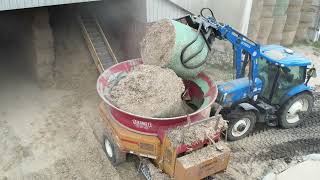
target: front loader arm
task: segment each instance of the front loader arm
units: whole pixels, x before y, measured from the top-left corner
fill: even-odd
[[[230,26],[218,22],[213,15],[212,11],[209,9],[211,16],[205,17],[203,15],[203,10],[209,10],[206,8],[201,10],[201,15],[197,16],[191,16],[191,15],[181,18],[191,27],[195,29],[200,29],[199,33],[200,32],[206,41],[207,45],[208,45],[209,49],[215,38],[222,40],[226,40],[230,42],[233,46],[234,58],[233,63],[234,61],[234,67],[236,78],[240,78],[244,77],[243,65],[248,63],[250,60],[251,66],[249,78],[250,82],[250,88],[255,89],[255,80],[258,75],[258,69],[257,60],[260,56],[260,45],[251,40],[247,37],[234,29]]]

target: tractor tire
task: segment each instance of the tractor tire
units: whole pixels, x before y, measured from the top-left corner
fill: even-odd
[[[229,121],[228,126],[228,128],[226,132],[227,135],[227,139],[230,141],[234,141],[239,140],[245,137],[252,132],[256,122],[256,116],[254,112],[250,111],[236,110],[238,111],[231,112],[231,113],[227,115],[227,120]]]
[[[279,117],[279,123],[282,128],[292,128],[297,126],[302,123],[303,120],[298,113],[302,107],[303,109],[301,110],[307,114],[311,112],[314,101],[313,96],[307,93],[303,93],[295,96],[288,100],[283,106],[280,110]]]
[[[302,156],[314,153],[320,153],[320,102],[320,94],[319,89],[313,92],[315,103],[312,113],[302,113],[301,117],[303,120],[301,124],[294,128],[286,129],[266,126],[255,128],[254,132],[249,134],[246,138],[228,143],[233,153],[233,156],[228,168],[237,169],[240,167],[250,167],[254,168],[257,162],[274,164],[276,166],[270,165],[275,173],[279,173],[288,168],[287,163],[292,159],[296,160],[302,158]]]
[[[126,153],[122,152],[117,145],[112,137],[108,134],[107,134],[103,136],[103,140],[104,138],[103,149],[107,157],[114,167],[126,161]]]

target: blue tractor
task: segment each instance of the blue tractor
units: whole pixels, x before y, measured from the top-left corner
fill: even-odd
[[[271,45],[261,46],[235,30],[228,25],[217,22],[210,9],[205,8],[201,10],[200,16],[187,16],[180,19],[193,28],[198,30],[198,36],[202,36],[206,41],[209,48],[215,38],[228,41],[232,44],[234,53],[233,61],[235,78],[230,81],[218,84],[218,88],[219,94],[216,102],[223,107],[221,113],[229,122],[229,127],[226,133],[228,140],[234,141],[242,138],[248,135],[254,128],[256,122],[264,122],[270,126],[279,126],[283,128],[290,128],[295,127],[302,122],[301,112],[307,113],[311,111],[314,101],[311,88],[308,84],[311,77],[315,76],[316,72],[314,67],[308,68],[311,64],[310,60],[287,48],[277,45]],[[181,63],[186,65],[184,55],[184,49],[181,55]],[[203,12],[208,9],[211,15],[204,17]],[[184,48],[186,49],[193,43],[191,42]],[[197,56],[194,53],[192,57]],[[203,65],[203,62],[198,65]]]

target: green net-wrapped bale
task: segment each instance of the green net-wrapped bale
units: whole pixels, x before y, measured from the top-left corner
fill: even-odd
[[[291,12],[291,11],[287,13],[287,18],[286,23],[284,29],[284,31],[293,31],[297,30],[299,23],[301,15],[301,13],[299,12]]]
[[[283,15],[285,16],[278,16],[274,17],[273,24],[272,26],[271,33],[282,33],[286,23],[287,15]]]
[[[259,34],[256,40],[261,44],[267,44],[267,41],[271,31],[273,23],[273,18],[261,18],[261,22],[259,32]]]
[[[165,19],[160,21],[153,24],[147,31],[144,39],[141,45],[141,54],[144,64],[157,65],[163,67],[167,67],[175,71],[178,76],[185,79],[194,77],[202,71],[204,67],[202,66],[195,68],[189,69],[182,65],[180,57],[183,49],[187,45],[197,36],[197,32],[192,28],[186,25],[176,21],[172,20]],[[188,66],[193,66],[201,63],[206,58],[209,51],[205,41],[200,34],[197,39],[184,53],[184,57],[188,57],[202,49],[202,51],[185,64]]]
[[[263,6],[274,6],[276,4],[276,0],[264,0],[263,4],[265,5]]]
[[[285,15],[289,4],[289,0],[277,0],[276,3],[273,13],[274,16],[281,16]]]
[[[286,22],[287,16],[285,15],[283,16],[278,16],[274,17],[274,18],[271,31],[269,36],[268,39],[268,44],[280,44],[280,43],[282,39],[282,35]]]
[[[282,37],[281,44],[284,45],[291,45],[294,41],[295,36],[296,32],[297,31],[285,31],[282,33]]]

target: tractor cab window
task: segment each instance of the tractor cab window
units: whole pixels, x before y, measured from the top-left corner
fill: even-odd
[[[295,66],[289,67],[281,67],[269,62],[262,58],[258,60],[259,68],[259,78],[262,80],[263,84],[263,88],[260,96],[265,99],[269,101],[272,104],[279,104],[281,99],[285,95],[294,87],[303,83],[304,83],[305,78],[305,74],[306,68],[304,67]]]
[[[279,77],[277,83],[274,94],[272,99],[272,103],[274,104],[278,104],[280,103],[279,101],[283,96],[287,94],[288,91],[294,87],[304,83],[305,79],[305,73],[306,69],[305,67],[293,66],[291,67],[280,67]]]
[[[258,77],[262,80],[263,86],[260,96],[265,99],[269,99],[271,92],[273,83],[275,82],[277,72],[278,68],[277,66],[269,62],[262,58],[260,59],[258,59],[258,64],[259,72]]]

